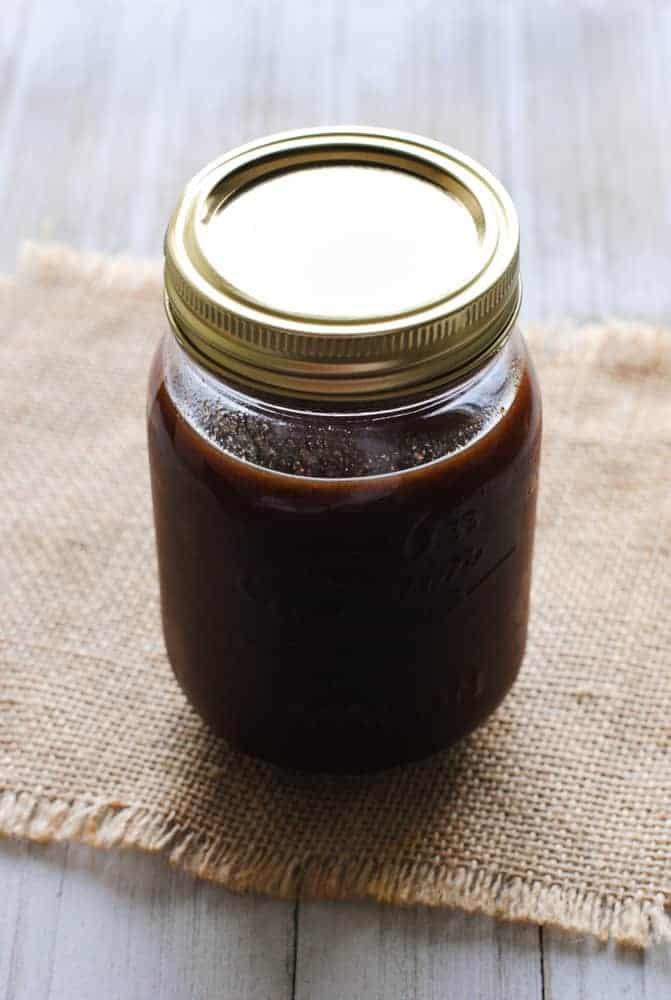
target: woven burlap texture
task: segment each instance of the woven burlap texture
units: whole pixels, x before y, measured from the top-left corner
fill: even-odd
[[[488,723],[458,748],[418,765],[359,779],[292,775],[239,755],[212,736],[187,705],[171,674],[162,645],[145,439],[145,382],[150,356],[163,330],[159,265],[76,254],[61,247],[27,247],[15,276],[0,283],[1,552],[0,637],[0,832],[41,841],[73,839],[104,847],[120,845],[164,852],[173,863],[236,890],[335,897],[369,896],[390,902],[456,906],[512,919],[537,921],[641,946],[671,934],[671,733],[671,332],[634,323],[528,330],[544,393],[545,434],[530,638],[526,660],[514,691]]]

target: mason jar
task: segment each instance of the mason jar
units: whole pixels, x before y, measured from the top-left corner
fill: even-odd
[[[479,164],[446,146],[412,135],[376,129],[328,128],[271,136],[232,151],[207,166],[188,184],[170,222],[165,242],[165,304],[170,327],[158,345],[150,376],[148,414],[149,446],[164,635],[170,664],[189,701],[212,728],[237,749],[286,767],[329,772],[362,772],[423,758],[454,743],[483,721],[503,699],[518,674],[526,640],[541,430],[541,405],[536,377],[516,320],[520,303],[518,224],[513,204],[501,185]]]

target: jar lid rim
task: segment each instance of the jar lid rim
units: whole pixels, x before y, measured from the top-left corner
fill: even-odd
[[[475,161],[440,143],[409,134],[377,128],[331,127],[278,134],[239,147],[211,162],[187,184],[168,227],[165,242],[165,281],[167,313],[178,339],[203,365],[249,384],[259,384],[278,393],[323,398],[336,396],[373,398],[444,380],[479,364],[499,347],[520,308],[519,231],[515,207],[502,185]]]

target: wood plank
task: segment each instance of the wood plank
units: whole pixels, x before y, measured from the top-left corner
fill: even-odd
[[[170,869],[162,859],[134,852],[103,852],[76,845],[40,847],[5,841],[0,847],[0,982],[6,1000],[147,1000],[184,1000],[189,997],[219,997],[232,1000],[287,999],[292,996],[293,904],[266,899],[239,897]]]
[[[667,3],[621,1],[613,3],[582,3],[575,5],[525,3],[514,20],[510,81],[501,81],[514,102],[515,130],[510,136],[515,158],[510,184],[522,215],[528,314],[537,317],[593,318],[618,314],[656,319],[670,314],[671,289],[663,274],[668,273],[671,251],[669,181],[671,170],[668,105],[671,81],[668,53],[671,36],[671,13]]]
[[[660,1000],[669,996],[671,989],[671,951],[666,947],[644,952],[602,945],[594,941],[569,935],[556,931],[544,931],[544,958],[545,1000]]]
[[[368,903],[338,904],[317,901],[301,903],[297,935],[296,1000],[362,1000],[373,997],[439,1000],[445,996],[483,1000],[542,1000],[542,987],[538,928],[503,923],[454,911],[436,910],[421,907],[404,909]]]
[[[0,964],[0,984],[5,998],[47,997],[56,943],[56,931],[67,852],[64,848],[54,845],[42,848],[18,842],[0,842]]]

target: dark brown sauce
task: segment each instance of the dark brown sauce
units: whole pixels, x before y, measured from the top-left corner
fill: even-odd
[[[154,371],[149,422],[149,443],[166,646],[175,674],[192,703],[213,728],[241,750],[286,766],[319,771],[359,772],[422,758],[462,738],[497,706],[516,678],[525,647],[540,438],[540,401],[533,374],[524,369],[512,405],[485,435],[453,456],[397,474],[348,480],[304,478],[266,471],[224,453],[198,433],[178,412],[159,371]]]

